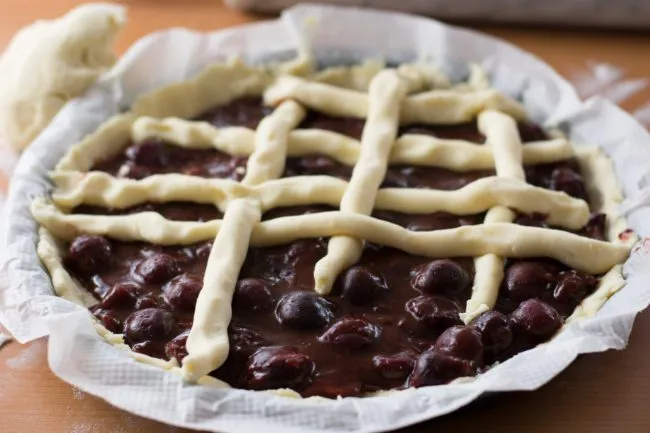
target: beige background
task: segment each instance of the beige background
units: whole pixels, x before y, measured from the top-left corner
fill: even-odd
[[[648,433],[650,427],[650,312],[639,315],[627,351],[583,356],[549,385],[535,392],[495,396],[441,419],[422,424],[407,430],[411,432],[539,432]],[[177,432],[183,431],[127,414],[60,381],[48,370],[46,358],[46,342],[40,341],[27,346],[11,343],[0,350],[0,433],[17,431],[87,433]],[[626,70],[626,77],[650,77],[650,34],[518,28],[476,27],[481,30],[510,41],[546,60],[563,74],[570,77],[584,69],[587,61],[610,63]],[[172,26],[184,26],[199,30],[213,30],[261,19],[226,9],[218,0],[132,0],[119,2],[129,6],[129,24],[117,42],[117,48],[121,53],[136,39],[150,32]],[[17,29],[39,18],[56,17],[80,2],[68,0],[0,0],[0,49]],[[646,90],[625,101],[624,108],[633,110],[650,101],[650,92]],[[6,189],[8,180],[0,175],[0,189]]]

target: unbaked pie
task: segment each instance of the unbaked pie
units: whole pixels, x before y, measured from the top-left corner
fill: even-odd
[[[105,339],[131,351],[137,359],[180,371],[188,381],[204,381],[253,390],[281,389],[304,396],[354,396],[443,383],[477,374],[554,336],[565,323],[592,314],[623,285],[622,267],[636,238],[616,209],[621,197],[610,160],[597,148],[573,145],[557,132],[548,132],[529,122],[522,106],[491,87],[483,70],[472,65],[468,81],[454,85],[436,68],[415,63],[389,69],[376,62],[309,73],[286,67],[253,68],[236,61],[213,66],[189,81],[172,85],[137,99],[130,111],[113,118],[69,151],[50,175],[55,186],[51,197],[35,199],[32,212],[41,225],[38,252],[59,295],[90,308]]]

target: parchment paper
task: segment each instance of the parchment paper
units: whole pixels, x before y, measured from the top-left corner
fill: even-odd
[[[178,376],[140,363],[97,337],[88,311],[53,295],[52,286],[36,255],[37,227],[28,210],[33,197],[47,194],[51,187],[46,175],[68,148],[115,113],[128,107],[136,95],[167,83],[186,79],[210,63],[238,54],[252,62],[291,58],[301,44],[307,45],[323,64],[347,63],[369,57],[380,57],[395,62],[429,58],[459,78],[465,73],[468,60],[482,64],[492,76],[495,87],[522,100],[534,119],[546,125],[560,125],[575,141],[601,145],[613,159],[627,199],[625,205],[631,226],[642,236],[650,232],[649,196],[646,191],[650,177],[650,138],[647,132],[624,112],[606,100],[593,99],[581,104],[571,86],[540,60],[501,41],[466,30],[456,29],[428,19],[387,13],[330,7],[300,6],[287,11],[280,20],[241,27],[210,34],[201,34],[179,29],[150,35],[134,45],[114,69],[83,97],[69,103],[21,158],[15,171],[5,209],[6,230],[0,240],[0,320],[21,343],[49,334],[49,364],[56,375],[82,390],[101,397],[116,406],[145,417],[180,426],[220,432],[373,432],[396,428],[451,412],[487,392],[535,389],[551,379],[582,353],[624,348],[636,313],[650,303],[650,243],[641,242],[625,265],[628,285],[611,299],[595,317],[568,326],[551,343],[520,354],[470,382],[409,390],[379,397],[363,398],[294,400],[265,393],[236,390],[219,390],[184,383]]]

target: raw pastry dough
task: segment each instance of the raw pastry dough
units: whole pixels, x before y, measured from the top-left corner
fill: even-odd
[[[92,4],[77,7],[59,19],[38,21],[18,32],[0,58],[0,134],[17,150],[24,150],[49,123],[67,101],[84,93],[97,79],[100,75],[113,65],[115,58],[111,50],[115,37],[125,21],[125,10],[121,7],[112,5]]]

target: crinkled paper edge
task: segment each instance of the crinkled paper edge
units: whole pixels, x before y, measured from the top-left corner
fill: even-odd
[[[184,30],[172,30],[151,35],[134,45],[114,69],[82,98],[69,103],[23,156],[12,179],[12,186],[5,210],[8,224],[0,242],[0,320],[21,343],[46,335],[50,337],[48,357],[51,368],[60,378],[125,410],[177,426],[221,432],[252,432],[263,428],[268,432],[366,432],[393,429],[454,411],[487,392],[537,389],[569,365],[578,354],[624,348],[636,313],[650,304],[650,243],[641,242],[625,265],[628,285],[609,300],[595,317],[572,323],[550,343],[521,354],[468,382],[409,390],[368,398],[294,400],[262,392],[212,388],[184,383],[181,378],[162,369],[135,362],[129,354],[100,339],[89,315],[82,307],[51,295],[51,282],[36,257],[37,226],[28,209],[33,197],[46,194],[50,187],[46,176],[68,147],[132,103],[134,96],[162,85],[188,78],[210,63],[239,54],[249,61],[286,60],[306,43],[317,59],[331,64],[374,57],[399,62],[423,58],[434,59],[453,76],[461,75],[466,61],[478,62],[492,74],[494,87],[521,99],[535,121],[562,128],[574,141],[601,145],[613,160],[627,198],[624,204],[630,226],[642,235],[650,233],[649,195],[646,190],[650,177],[650,135],[622,110],[600,98],[581,104],[571,86],[544,63],[506,43],[466,30],[452,28],[428,19],[388,13],[331,7],[298,6],[285,13],[281,21],[266,22],[204,35]],[[157,66],[156,75],[142,73],[153,61]]]

